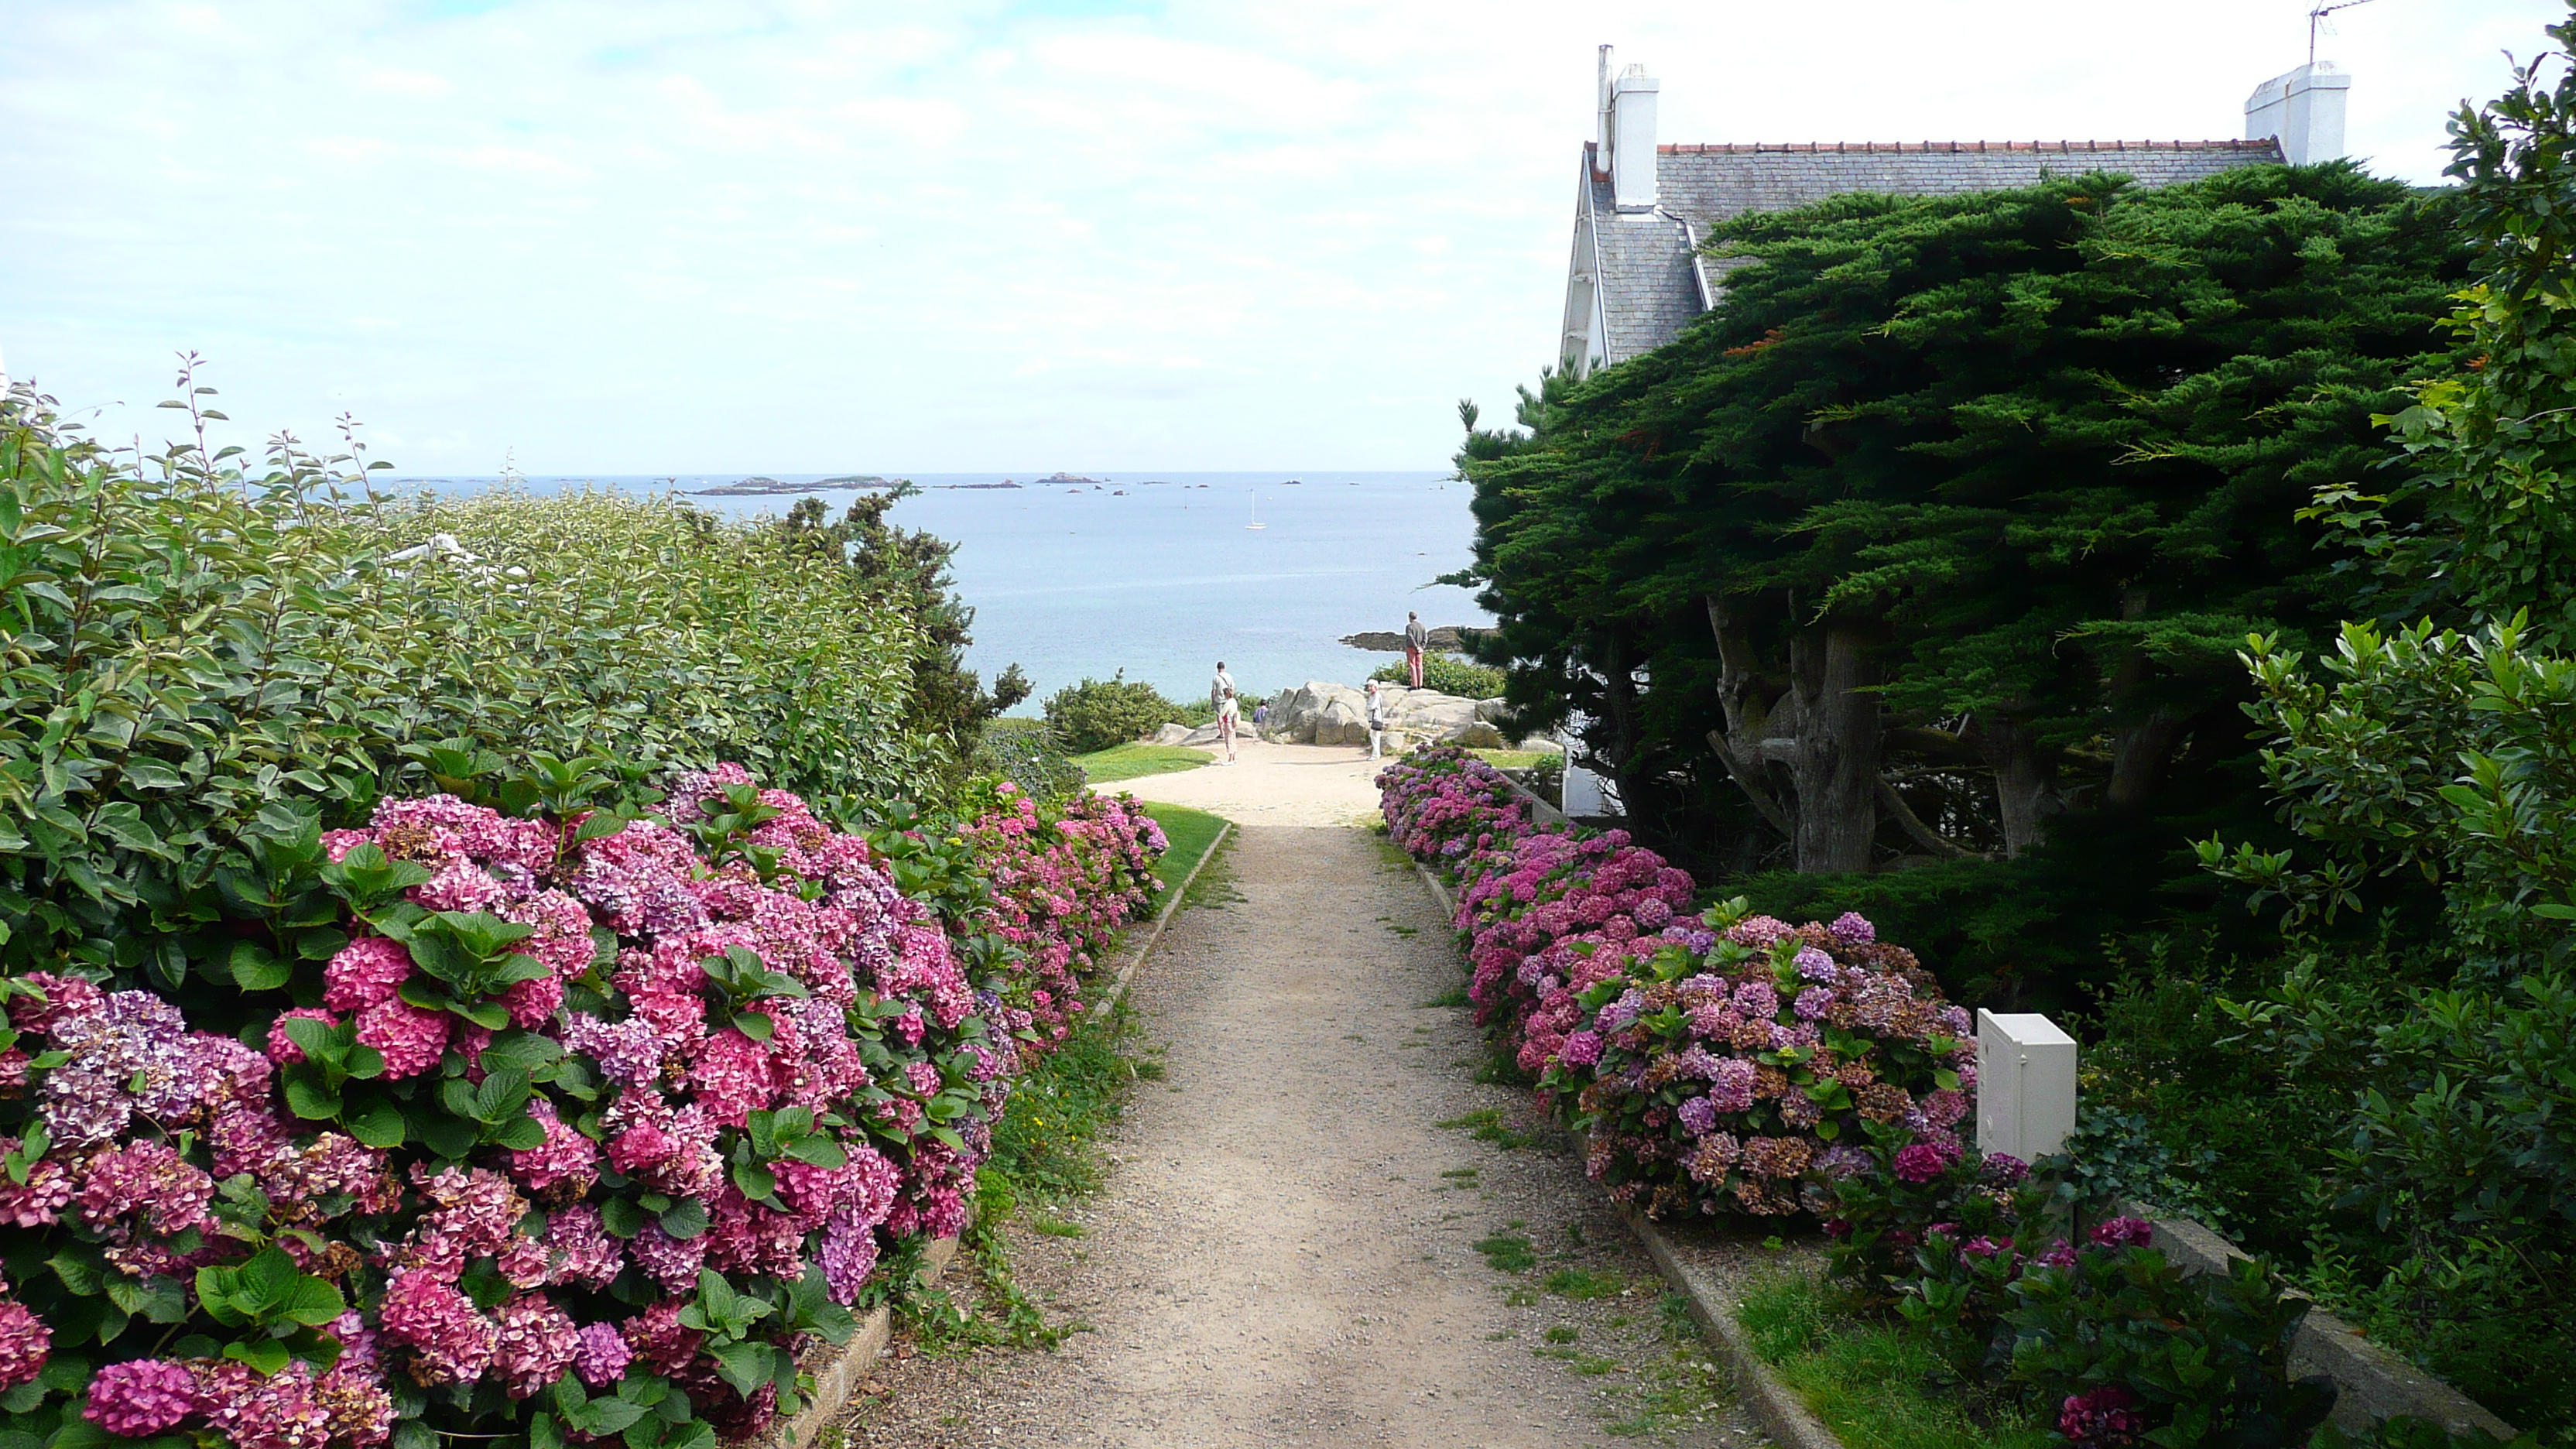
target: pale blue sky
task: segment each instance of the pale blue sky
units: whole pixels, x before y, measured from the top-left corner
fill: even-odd
[[[2232,137],[2252,86],[2304,59],[2307,0],[1841,0],[1591,4],[1042,0],[898,6],[782,0],[689,4],[634,0],[0,0],[0,353],[111,436],[159,430],[173,351],[203,350],[236,420],[314,434],[345,408],[407,472],[569,472],[1440,467],[1455,443],[1454,399],[1471,394],[1495,416],[1553,354],[1579,146],[1591,127],[1593,46],[1608,41],[1661,77],[1665,141]],[[2320,53],[2355,72],[2350,145],[2390,175],[2435,180],[2447,107],[2501,89],[2504,47],[2534,51],[2555,0],[2377,0],[2339,16]]]

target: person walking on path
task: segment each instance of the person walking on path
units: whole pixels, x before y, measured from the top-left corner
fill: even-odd
[[[1236,687],[1224,663],[1219,660],[1212,680],[1210,698],[1216,717],[1220,738],[1224,745],[1227,765],[1236,763],[1235,742],[1239,713]]]
[[[1429,640],[1429,632],[1419,619],[1418,613],[1409,611],[1405,635],[1405,653],[1411,688],[1417,690],[1424,688],[1425,653]]]
[[[1366,723],[1369,734],[1369,759],[1380,759],[1386,726],[1385,702],[1377,680],[1371,678],[1366,685]]]

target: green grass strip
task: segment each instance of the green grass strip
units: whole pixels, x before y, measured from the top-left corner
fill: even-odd
[[[1104,750],[1072,757],[1090,784],[1097,785],[1198,768],[1211,762],[1215,757],[1210,751],[1174,746],[1163,746],[1131,743]]]
[[[1736,1313],[1762,1360],[1849,1449],[2046,1449],[2056,1438],[2013,1401],[1990,1398],[1978,1404],[1934,1382],[1934,1355],[1894,1324],[1853,1314],[1840,1291],[1813,1276],[1785,1273],[1760,1281],[1747,1292]]]
[[[1166,837],[1168,848],[1155,869],[1168,890],[1158,901],[1168,898],[1168,891],[1178,890],[1215,841],[1226,822],[1221,817],[1187,807],[1143,801],[1144,812],[1160,824]]]

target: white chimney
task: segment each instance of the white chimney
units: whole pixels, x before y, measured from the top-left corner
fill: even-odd
[[[2245,102],[2245,139],[2278,138],[2287,162],[2301,165],[2343,158],[2346,103],[2351,78],[2329,62],[2313,62],[2261,84]]]
[[[1657,199],[1656,112],[1660,82],[1648,75],[1642,65],[1631,65],[1612,83],[1609,109],[1610,169],[1616,205],[1622,209],[1653,207]]]

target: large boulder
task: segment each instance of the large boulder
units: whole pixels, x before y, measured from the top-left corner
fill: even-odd
[[[1365,690],[1331,682],[1313,681],[1281,692],[1271,701],[1260,733],[1273,742],[1361,746],[1367,743]],[[1414,690],[1397,686],[1380,689],[1388,730],[1399,741],[1455,741],[1476,748],[1500,748],[1504,739],[1491,722],[1503,712],[1501,700],[1472,700],[1428,690]]]
[[[1156,733],[1144,739],[1143,743],[1161,746],[1173,746],[1183,744],[1193,732],[1189,726],[1176,722],[1164,724]]]

